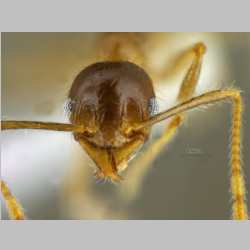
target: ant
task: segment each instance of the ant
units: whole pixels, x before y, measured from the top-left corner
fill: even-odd
[[[194,45],[188,52],[192,54],[192,61],[182,82],[177,99],[178,105],[159,113],[155,113],[156,106],[154,86],[150,76],[143,67],[143,56],[137,41],[133,38],[135,34],[106,33],[103,42],[103,53],[100,61],[89,65],[77,75],[68,94],[69,100],[67,107],[70,124],[48,122],[30,121],[1,121],[2,130],[17,129],[37,129],[72,132],[75,139],[87,153],[96,165],[95,176],[100,179],[108,179],[114,182],[122,181],[121,172],[127,168],[129,161],[135,152],[148,140],[152,126],[166,119],[171,119],[162,135],[149,151],[145,152],[146,155],[154,154],[154,147],[157,147],[157,142],[164,146],[168,143],[185,120],[185,112],[201,106],[222,101],[227,99],[231,101],[232,105],[231,157],[231,182],[232,204],[232,219],[241,220],[248,219],[245,191],[245,186],[241,163],[241,154],[242,104],[242,99],[239,89],[223,89],[211,91],[198,96],[193,96],[199,77],[202,63],[206,50],[205,44],[201,42]],[[1,189],[7,205],[9,214],[12,219],[24,219],[25,216],[21,206],[12,194],[5,182],[1,179]]]

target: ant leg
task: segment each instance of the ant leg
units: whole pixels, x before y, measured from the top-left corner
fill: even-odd
[[[232,121],[231,144],[231,184],[232,202],[233,200],[232,209],[232,218],[238,220],[243,220],[248,219],[248,215],[246,201],[246,195],[244,177],[243,172],[241,166],[241,141],[242,119],[242,114],[243,110],[242,103],[242,99],[239,91],[231,89],[232,90],[220,90],[212,91],[191,99],[180,104],[166,111],[162,112],[139,125],[136,129],[137,130],[147,127],[149,127],[159,122],[169,118],[178,115],[183,115],[183,111],[184,112],[197,107],[203,106],[217,102],[227,99],[231,100],[233,105],[232,112]]]
[[[158,84],[163,84],[167,81],[167,84],[172,84],[173,80],[175,81],[176,77],[184,74],[185,76],[186,69],[190,67],[190,64],[194,61],[198,51],[196,50],[200,47],[201,48],[205,48],[205,45],[201,42],[199,42],[178,51],[175,55],[171,57],[167,57],[168,60],[164,63],[164,62],[159,65],[157,70],[156,66],[153,67],[151,64],[151,59],[155,60],[155,58],[147,58],[145,65],[146,72],[148,72],[150,76],[151,76],[156,87],[161,86]]]
[[[176,133],[178,128],[180,127],[184,120],[184,114],[179,114],[172,118],[171,122],[168,125],[160,138],[158,139],[151,145],[136,159],[132,162],[131,166],[128,171],[129,175],[121,186],[121,192],[123,196],[126,200],[131,200],[136,197],[142,183],[145,175],[149,169],[155,159],[166,145],[168,143],[169,143]],[[183,81],[178,95],[177,100],[180,103],[187,100],[192,97],[196,86],[198,82],[203,56],[205,52],[206,48],[203,43],[197,43],[192,49],[192,50],[185,53],[185,56],[188,52],[188,54],[193,53],[194,57],[192,62],[185,76]]]
[[[1,180],[1,191],[6,202],[7,206],[7,208],[10,218],[16,220],[24,220],[25,218],[25,216],[22,207],[14,196],[12,195],[10,190],[4,181]]]

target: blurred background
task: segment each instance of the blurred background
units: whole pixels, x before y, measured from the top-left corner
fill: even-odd
[[[28,130],[4,131],[1,135],[1,176],[9,185],[13,193],[21,203],[29,219],[229,219],[231,214],[229,173],[230,114],[230,105],[224,103],[190,112],[187,120],[171,143],[165,147],[147,170],[133,173],[133,161],[124,175],[125,181],[119,184],[98,183],[93,176],[94,164],[74,140],[72,134],[61,132]],[[75,77],[83,68],[99,59],[97,55],[101,46],[99,33],[1,33],[1,119],[68,122],[64,109],[68,91]],[[153,78],[160,111],[175,104],[175,99],[188,64],[184,64],[175,69],[175,57],[197,42],[203,41],[207,46],[207,52],[204,59],[200,80],[196,91],[197,95],[213,89],[230,87],[241,88],[245,103],[243,146],[242,148],[247,191],[250,191],[250,129],[249,125],[250,109],[250,33],[150,33],[139,35],[144,37],[140,42],[149,66],[149,73]],[[166,123],[164,122],[154,127],[151,137],[145,148],[150,148],[151,143],[158,138]],[[1,211],[2,219],[8,219],[6,208],[1,195]],[[153,77],[163,71],[166,77],[160,79]]]

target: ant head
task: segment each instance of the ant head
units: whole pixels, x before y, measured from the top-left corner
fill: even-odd
[[[118,147],[129,141],[128,132],[134,126],[150,118],[155,109],[155,102],[151,101],[155,99],[155,95],[151,79],[143,69],[133,63],[127,62],[100,62],[89,66],[79,73],[72,85],[69,95],[69,100],[68,110],[70,114],[70,123],[83,125],[88,132],[88,140],[100,147]]]
[[[133,133],[133,127],[150,118],[155,108],[152,101],[155,97],[154,91],[151,79],[143,69],[133,63],[127,62],[101,62],[89,66],[79,73],[74,81],[69,94],[70,101],[68,107],[71,123],[83,125],[86,130],[86,133],[76,135],[75,138],[82,144],[84,148],[101,169],[99,176],[108,176],[113,179],[118,179],[115,174],[122,162],[127,161],[132,152],[144,142],[148,135],[150,129],[143,129],[140,133],[140,144],[134,142],[138,140],[138,133]]]

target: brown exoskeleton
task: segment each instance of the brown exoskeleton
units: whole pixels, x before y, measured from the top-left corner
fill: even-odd
[[[171,109],[155,114],[155,97],[153,81],[144,68],[143,56],[137,41],[133,39],[133,34],[126,36],[122,34],[108,34],[103,41],[103,52],[100,62],[92,64],[81,71],[75,79],[69,92],[68,112],[71,124],[24,121],[1,121],[2,129],[42,129],[73,132],[75,139],[95,162],[97,167],[96,176],[100,178],[108,178],[114,181],[122,180],[120,173],[125,169],[130,158],[145,142],[148,138],[153,125],[163,120],[172,118],[162,136],[153,147],[157,147],[157,143],[167,144],[184,120],[184,112],[199,106],[227,99],[231,100],[233,105],[233,116],[231,162],[231,187],[233,198],[233,219],[247,219],[248,215],[245,200],[245,190],[240,157],[242,100],[239,90],[215,90],[196,97],[192,97],[199,78],[202,61],[206,48],[203,43],[198,43],[188,52],[192,54],[192,62],[182,83],[177,100],[179,104]],[[9,191],[5,183],[1,180],[1,188],[7,203],[11,217],[15,219],[22,219],[24,216],[21,208]],[[149,150],[145,155],[154,155]]]

